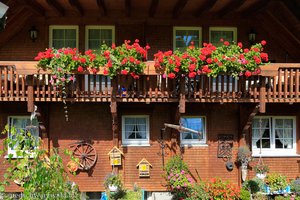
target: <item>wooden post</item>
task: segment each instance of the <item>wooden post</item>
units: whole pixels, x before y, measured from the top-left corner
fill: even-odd
[[[33,80],[33,75],[28,75],[27,78],[27,96],[28,94],[27,99],[27,108],[28,112],[33,112],[34,110],[34,95]]]
[[[260,77],[261,83],[260,91],[259,95],[261,96],[259,96],[260,102],[260,107],[259,109],[260,113],[265,113],[266,111],[266,102],[265,104],[266,98],[266,85],[265,83],[266,77]]]
[[[118,125],[117,120],[118,122],[117,113],[117,107],[116,96],[118,88],[117,85],[117,79],[115,78],[110,81],[112,81],[111,96],[111,103],[110,108],[111,106],[112,122],[112,126],[113,140],[114,146],[117,146],[118,148]]]
[[[185,113],[185,77],[180,77],[180,93],[179,108],[179,113]]]

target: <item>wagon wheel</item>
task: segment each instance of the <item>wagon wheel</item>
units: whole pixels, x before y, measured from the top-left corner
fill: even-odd
[[[81,170],[90,170],[95,164],[97,160],[97,154],[95,149],[91,144],[85,143],[79,143],[73,151],[73,155],[76,159],[77,157],[79,162],[79,167],[77,167]]]

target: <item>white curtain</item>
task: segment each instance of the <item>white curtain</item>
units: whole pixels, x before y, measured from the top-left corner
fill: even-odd
[[[258,119],[255,119],[253,120],[252,139],[253,146],[254,144],[256,145],[259,140],[263,137],[264,132],[268,129],[269,129],[268,127],[269,123],[269,119],[267,118],[264,119],[262,118]],[[257,148],[260,148],[260,146],[257,146]],[[269,136],[270,138],[270,133]]]
[[[146,139],[146,119],[144,118],[136,118],[136,125],[137,129],[136,136],[137,139]]]
[[[136,138],[134,128],[135,128],[135,124],[136,122],[135,118],[125,118],[125,138],[128,139],[134,139]]]
[[[293,134],[292,119],[276,119],[275,122],[275,133],[276,139],[280,139],[278,140],[283,144],[284,148],[292,148],[293,138]]]

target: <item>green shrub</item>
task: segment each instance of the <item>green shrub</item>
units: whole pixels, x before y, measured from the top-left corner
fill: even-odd
[[[265,183],[270,187],[270,191],[272,192],[284,189],[285,188],[289,185],[288,184],[286,176],[280,175],[282,174],[274,173],[270,173],[272,174],[268,174],[265,180]]]
[[[292,181],[291,184],[291,191],[298,195],[300,195],[300,179],[299,178],[297,179]]]
[[[204,200],[208,200],[210,199],[209,196],[208,192],[206,190],[206,186],[204,182],[203,181],[199,181],[199,182],[194,184],[190,191],[189,197],[184,199],[187,200],[200,200],[198,199]]]
[[[268,200],[268,197],[265,195],[261,193],[257,193],[252,195],[252,200]]]
[[[258,192],[264,192],[264,183],[262,179],[257,178],[253,178],[253,179],[245,181],[243,184],[242,188],[246,189],[252,194],[254,194]]]
[[[240,192],[240,200],[249,200],[251,195],[249,191],[246,189],[242,188]]]

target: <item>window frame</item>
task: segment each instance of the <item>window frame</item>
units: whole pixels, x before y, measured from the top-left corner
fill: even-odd
[[[183,146],[207,146],[207,121],[206,116],[183,116],[179,119],[181,120],[181,118],[203,118],[204,120],[204,128],[203,139],[200,140],[196,139],[184,139],[182,138],[182,134],[180,131],[180,145]]]
[[[150,146],[150,126],[149,115],[122,115],[122,146]],[[125,136],[125,118],[145,118],[146,120],[146,139],[142,139],[136,140],[138,139],[126,139]]]
[[[209,27],[209,43],[212,43],[211,39],[212,40],[211,32],[214,31],[232,31],[233,33],[233,41],[227,41],[231,43],[233,42],[237,43],[237,27],[229,27],[219,26],[221,27],[217,26],[212,26],[214,27]]]
[[[199,47],[203,46],[202,45],[202,27],[192,26],[173,26],[173,51],[177,50],[176,45],[176,31],[179,30],[184,30],[188,31],[192,30],[192,31],[196,30],[199,31]]]
[[[53,30],[56,29],[75,29],[76,31],[76,46],[75,48],[79,49],[79,26],[77,25],[50,25],[49,28],[49,48],[53,48]]]
[[[87,50],[89,49],[88,45],[89,37],[88,38],[89,34],[88,33],[89,29],[111,29],[112,31],[112,43],[115,43],[115,26],[111,25],[99,26],[101,25],[88,25],[86,26],[85,27],[85,49]]]
[[[268,157],[293,156],[297,156],[297,148],[296,133],[297,129],[296,124],[296,116],[275,116],[273,115],[269,116],[257,116],[253,118],[256,119],[260,119],[258,118],[267,119],[271,120],[269,121],[270,125],[270,148],[262,148],[262,151],[260,155],[260,148],[256,148],[253,143],[252,141],[253,135],[253,124],[251,127],[251,135],[252,133],[251,140],[252,154],[254,157],[261,156]],[[292,120],[293,130],[293,148],[289,149],[280,148],[276,148],[275,143],[275,120],[277,119],[290,119]]]
[[[30,119],[30,116],[24,115],[17,116],[19,115],[15,116],[8,116],[7,120],[8,120],[9,129],[7,137],[11,137],[10,129],[11,129],[10,119],[18,118],[25,119]],[[7,158],[9,154],[12,154],[14,159],[15,158],[17,157],[16,152],[16,150],[11,149],[8,145],[7,150],[7,156],[6,156]],[[40,135],[40,132],[38,127],[38,135],[37,137],[41,136]],[[37,148],[37,146],[33,147],[36,148]]]

